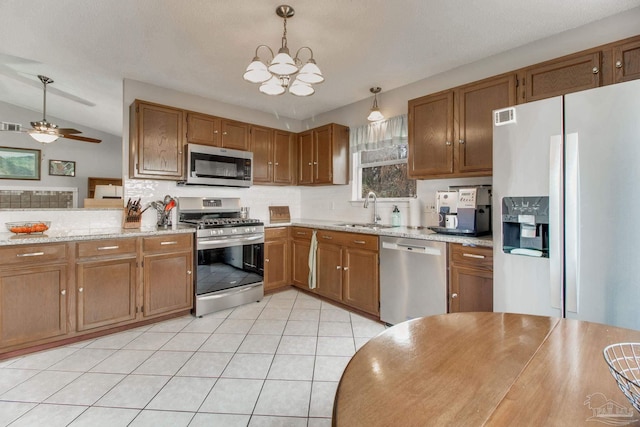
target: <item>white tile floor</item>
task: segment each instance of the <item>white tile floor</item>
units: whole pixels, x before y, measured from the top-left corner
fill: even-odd
[[[357,349],[383,330],[385,326],[292,289],[265,297],[263,301],[212,314],[199,319],[187,316],[132,330],[39,353],[0,362],[0,426],[182,426],[302,426],[315,427],[330,426],[333,401],[338,382],[346,365]]]

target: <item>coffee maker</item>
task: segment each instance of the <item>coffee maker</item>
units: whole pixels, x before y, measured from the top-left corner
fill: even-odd
[[[491,189],[488,187],[471,187],[469,188],[460,188],[458,191],[458,204],[457,208],[458,226],[457,228],[461,230],[467,230],[475,235],[491,234]]]
[[[491,186],[478,186],[472,187],[451,188],[447,191],[438,191],[436,194],[436,210],[439,216],[439,225],[428,228],[439,233],[459,235],[477,236],[491,233]],[[445,222],[447,215],[457,215],[457,226],[454,228],[447,228]]]

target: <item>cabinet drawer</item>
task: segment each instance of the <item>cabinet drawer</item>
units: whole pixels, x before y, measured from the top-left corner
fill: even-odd
[[[291,230],[291,237],[296,240],[303,240],[310,241],[312,234],[313,230],[309,228],[299,227],[292,227]]]
[[[179,235],[175,234],[171,235],[143,238],[143,252],[173,252],[183,250],[192,250],[191,234],[181,234]]]
[[[492,248],[478,247],[466,246],[459,244],[450,244],[451,258],[451,262],[457,265],[465,265],[493,271],[493,265]]]
[[[23,245],[5,248],[0,249],[0,265],[36,263],[40,263],[48,261],[61,260],[65,260],[67,253],[65,244],[51,244],[47,245]]]
[[[101,240],[89,241],[77,243],[77,253],[79,258],[102,256],[109,256],[127,254],[135,254],[136,250],[136,239],[130,239],[123,239]]]
[[[355,248],[370,250],[374,251],[378,251],[378,236],[365,234],[353,233],[342,233],[343,235],[341,237],[343,245]]]
[[[286,227],[278,227],[276,228],[266,228],[265,231],[265,239],[267,240],[286,239],[288,236],[288,228]]]

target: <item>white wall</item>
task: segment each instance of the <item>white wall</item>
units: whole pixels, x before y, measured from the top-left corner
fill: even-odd
[[[120,178],[122,174],[122,141],[120,137],[89,128],[51,116],[46,119],[60,127],[69,127],[82,131],[83,136],[101,139],[101,143],[90,143],[61,138],[50,144],[39,143],[25,133],[11,132],[0,132],[0,146],[18,148],[41,149],[41,177],[40,181],[26,180],[0,180],[0,186],[7,187],[77,187],[80,208],[88,190],[88,177]],[[20,124],[25,128],[30,128],[30,121],[42,120],[42,113],[22,108],[6,103],[0,102],[0,121]],[[49,160],[64,160],[76,162],[76,177],[49,176]]]

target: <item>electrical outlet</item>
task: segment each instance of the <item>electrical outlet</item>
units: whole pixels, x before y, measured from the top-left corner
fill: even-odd
[[[425,210],[427,213],[431,213],[435,212],[436,209],[435,204],[426,204],[425,206]]]

